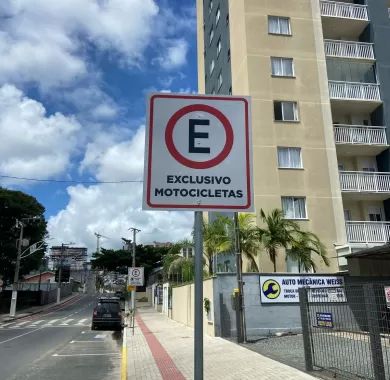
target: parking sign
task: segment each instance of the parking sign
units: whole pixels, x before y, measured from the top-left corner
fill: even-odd
[[[252,168],[250,101],[248,97],[164,94],[150,94],[146,137],[144,194],[143,209],[211,211],[212,210],[227,211],[253,211]]]

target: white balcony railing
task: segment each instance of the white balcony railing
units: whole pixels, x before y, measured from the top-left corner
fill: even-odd
[[[364,43],[351,41],[329,40],[325,40],[325,52],[326,56],[347,58],[366,59],[373,60],[375,59],[374,53],[373,44],[369,43]]]
[[[329,81],[329,94],[331,99],[337,99],[360,100],[379,101],[381,100],[379,88],[379,85],[374,83],[361,83],[349,82],[333,81]]]
[[[390,173],[372,172],[346,171],[340,171],[339,175],[340,177],[340,181],[341,191],[346,192],[387,193],[390,193]]]
[[[366,5],[361,5],[332,1],[325,0],[321,0],[321,16],[344,18],[369,21],[367,7]]]
[[[377,222],[355,221],[346,221],[346,230],[348,242],[353,243],[387,243],[390,239],[390,223],[386,222]]]
[[[386,127],[372,126],[350,125],[334,124],[334,132],[335,140],[336,144],[347,144],[370,145],[387,145]]]

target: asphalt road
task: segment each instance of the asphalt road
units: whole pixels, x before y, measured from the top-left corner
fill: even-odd
[[[96,303],[96,295],[81,295],[65,304],[36,315],[9,323],[0,325],[0,380],[20,380],[24,379],[39,380],[75,380],[120,379],[120,367],[122,336],[120,332],[102,331],[92,331],[90,327],[93,308]]]

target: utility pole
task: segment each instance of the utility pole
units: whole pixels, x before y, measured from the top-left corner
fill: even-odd
[[[59,268],[59,272],[57,292],[57,296],[56,303],[58,304],[60,303],[61,295],[62,274],[63,257],[64,251],[64,243],[61,243],[61,250],[59,264],[60,262]]]
[[[100,252],[100,239],[102,236],[101,234],[94,232],[96,233],[94,233],[97,238],[97,246],[96,251],[98,255]]]
[[[132,227],[128,229],[132,231],[133,231],[132,253],[132,267],[134,268],[136,264],[135,260],[136,248],[136,235],[139,231],[140,232],[142,231],[133,227]],[[131,300],[131,307],[133,315],[134,318],[135,308],[135,301],[136,291],[137,290],[133,289],[131,295],[132,293]]]
[[[243,280],[242,277],[242,261],[240,243],[240,235],[238,217],[238,213],[234,211],[234,227],[235,243],[236,265],[236,272],[238,291],[236,307],[236,317],[237,339],[237,343],[242,343],[246,341],[246,329],[245,325],[244,302]]]
[[[16,225],[17,229],[19,226],[20,230],[17,252],[17,256],[14,277],[14,279],[12,295],[10,309],[10,315],[11,317],[15,317],[16,312],[17,296],[17,292],[19,276],[20,265],[21,257],[22,243],[24,230],[24,226],[23,222],[17,219],[16,221]]]

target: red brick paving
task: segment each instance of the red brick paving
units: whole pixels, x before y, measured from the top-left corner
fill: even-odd
[[[180,372],[167,352],[155,336],[149,329],[143,321],[139,314],[135,316],[137,323],[141,330],[146,340],[154,358],[161,375],[164,380],[185,380],[185,378],[181,372]]]

